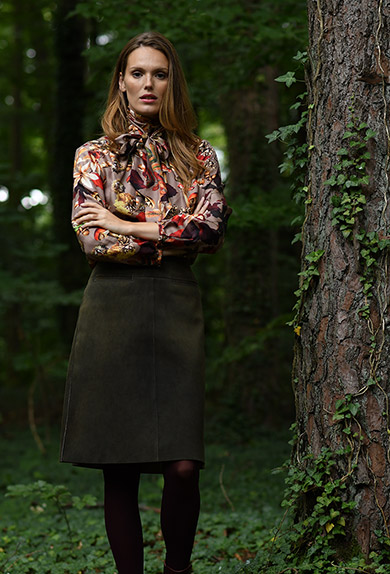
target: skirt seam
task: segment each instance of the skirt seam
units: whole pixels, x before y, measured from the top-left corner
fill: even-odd
[[[69,371],[67,378],[69,379],[69,390],[67,398],[66,413],[64,423],[64,427],[62,444],[61,455],[61,459],[64,459],[65,443],[66,443],[68,427],[69,417],[70,406],[72,390],[71,374],[72,374],[74,366],[73,360],[70,366]],[[75,344],[76,344],[76,340],[78,329],[78,325],[75,330],[74,337]]]
[[[158,409],[157,388],[156,365],[156,313],[155,297],[156,291],[156,280],[157,279],[153,278],[152,283],[152,303],[153,307],[152,314],[153,319],[152,330],[152,337],[153,341],[152,345],[153,351],[153,370],[154,392],[154,396],[155,416],[157,433],[156,434],[156,450],[155,455],[158,460],[160,448],[159,445],[160,425]]]

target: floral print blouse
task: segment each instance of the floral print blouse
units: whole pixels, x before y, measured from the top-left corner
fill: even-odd
[[[228,218],[231,212],[225,201],[218,162],[215,151],[207,141],[203,140],[199,148],[198,157],[204,164],[205,169],[201,176],[195,179],[186,192],[169,160],[169,149],[161,127],[143,123],[132,117],[127,133],[116,138],[114,146],[106,136],[86,143],[76,150],[74,170],[74,185],[72,222],[82,249],[91,263],[98,261],[112,261],[126,264],[149,265],[159,265],[163,255],[168,253],[195,258],[197,253],[214,253],[222,244]],[[155,221],[159,226],[159,241],[144,240],[133,236],[116,234],[105,229],[79,226],[73,219],[81,205],[87,199],[96,201],[123,219],[142,222]],[[208,207],[197,214],[196,206],[204,198]]]

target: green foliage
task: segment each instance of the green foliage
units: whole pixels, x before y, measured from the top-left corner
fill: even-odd
[[[342,399],[338,399],[335,404],[335,413],[333,417],[333,421],[342,421],[349,420],[357,415],[361,407],[357,402],[352,402],[353,395],[348,394]]]
[[[95,497],[89,494],[86,495],[81,498],[77,496],[71,496],[69,489],[62,485],[53,485],[42,480],[40,480],[34,483],[11,485],[7,487],[7,492],[6,496],[11,497],[25,497],[37,496],[44,501],[52,501],[55,505],[60,516],[64,517],[70,541],[72,541],[72,536],[77,533],[71,527],[66,509],[71,505],[79,511],[88,505],[94,505],[96,501]],[[44,506],[36,506],[34,511],[39,512],[44,511]]]
[[[359,215],[363,210],[366,200],[364,189],[369,183],[369,177],[366,171],[366,165],[371,156],[367,149],[366,144],[376,134],[363,122],[359,122],[353,115],[351,120],[347,125],[348,130],[343,134],[343,139],[347,141],[348,147],[341,148],[337,153],[341,161],[333,167],[337,173],[324,182],[339,192],[332,199],[333,208],[332,215],[332,223],[338,226],[346,239],[351,237],[356,229]]]
[[[302,206],[310,204],[311,199],[308,195],[307,178],[308,155],[310,151],[310,146],[306,140],[306,126],[308,119],[308,112],[306,100],[307,94],[306,91],[297,95],[296,101],[290,108],[294,113],[298,113],[295,123],[281,127],[266,136],[269,143],[280,141],[285,145],[284,160],[279,166],[280,173],[290,178],[292,182],[290,187],[293,199],[300,209],[291,222],[293,226],[302,226],[304,219]],[[300,334],[299,321],[305,296],[311,285],[313,278],[318,275],[318,264],[325,251],[317,250],[306,255],[302,269],[299,273],[300,278],[299,287],[294,293],[297,299],[293,309],[294,317],[287,324],[294,327],[296,334]],[[284,82],[288,88],[297,81],[296,73],[301,72],[307,61],[307,52],[298,52],[294,58],[298,63],[297,71],[290,72],[278,77],[275,81]],[[299,230],[293,239],[293,243],[301,241],[301,230]]]
[[[0,377],[3,386],[17,386],[31,382],[37,378],[42,382],[64,376],[66,366],[65,361],[63,343],[58,325],[57,309],[65,305],[77,306],[81,297],[81,292],[65,293],[56,276],[56,266],[66,247],[55,242],[49,221],[42,219],[45,207],[15,212],[6,204],[0,204],[0,224],[5,236],[5,254],[0,265],[0,279],[2,287],[2,295],[0,301],[0,359],[5,367],[2,371]],[[13,231],[16,226],[18,230],[18,242],[14,241]]]
[[[2,366],[0,373],[0,418],[2,422],[14,419],[27,419],[26,406],[32,431],[37,420],[42,421],[42,416],[47,424],[54,418],[59,416],[58,412],[63,400],[63,384],[67,368],[68,348],[65,343],[60,321],[60,310],[67,306],[69,312],[77,307],[81,298],[81,292],[65,293],[57,276],[57,267],[67,247],[57,243],[51,228],[50,212],[46,206],[37,206],[27,211],[23,209],[15,210],[8,204],[0,204],[0,225],[4,233],[3,256],[0,265],[1,296],[0,301],[0,362]],[[43,451],[46,441],[35,435]]]
[[[363,287],[363,292],[367,300],[366,304],[361,307],[359,311],[364,318],[368,319],[370,315],[370,306],[368,301],[373,295],[373,289],[376,285],[376,274],[379,258],[384,254],[388,252],[390,245],[390,240],[386,238],[381,239],[377,232],[367,232],[363,230],[360,230],[356,235],[356,240],[360,247],[361,277],[360,277]]]
[[[270,532],[268,540],[263,540],[256,558],[252,563],[242,568],[241,573],[276,574],[374,574],[387,572],[389,555],[388,548],[388,539],[381,534],[382,552],[372,552],[368,561],[360,554],[359,546],[354,541],[348,525],[356,503],[347,499],[348,480],[352,480],[350,473],[339,478],[336,470],[350,454],[348,446],[339,449],[335,452],[328,448],[323,448],[318,455],[308,454],[298,461],[286,463],[288,474],[286,480],[286,489],[282,506],[286,509],[282,520],[276,529]],[[348,400],[339,402],[336,411],[339,421],[347,420],[359,412],[356,404]]]
[[[283,143],[285,147],[284,154],[284,161],[279,166],[280,173],[285,176],[291,178],[292,182],[290,187],[293,199],[297,205],[301,206],[310,201],[307,196],[308,189],[306,183],[309,146],[306,140],[306,127],[308,116],[308,111],[306,102],[307,92],[305,91],[297,95],[295,104],[291,105],[290,110],[298,114],[296,122],[279,128],[266,136],[268,143],[279,141]],[[275,81],[284,82],[288,88],[296,81],[304,81],[296,79],[296,74],[304,67],[307,61],[307,52],[298,52],[294,59],[297,61],[299,66],[296,72],[288,72],[284,75],[277,78]],[[292,226],[302,225],[304,216],[300,207],[300,211],[291,222]],[[301,240],[301,232],[299,231],[294,238],[293,243]]]
[[[97,2],[93,0],[83,0],[77,4],[76,12],[94,23],[94,36],[86,53],[90,65],[89,82],[94,98],[90,111],[92,116],[88,123],[95,127],[95,119],[105,99],[109,78],[117,56],[125,43],[135,34],[149,30],[157,30],[165,35],[173,42],[179,53],[186,75],[195,109],[211,121],[220,118],[224,101],[234,90],[254,87],[265,80],[259,65],[281,67],[286,56],[297,46],[304,46],[307,33],[305,23],[305,2],[288,0],[253,2],[246,0],[226,0],[218,4],[218,9],[206,0],[176,0],[173,4],[166,0],[152,0],[146,4],[121,0],[113,2]],[[95,41],[101,35],[106,35],[110,42],[102,46]]]
[[[346,454],[343,449],[335,453],[324,447],[316,458],[311,454],[305,456],[300,464],[291,465],[286,483],[288,487],[283,505],[289,509],[297,509],[302,503],[303,498],[311,502],[301,515],[302,519],[293,525],[293,532],[290,536],[293,551],[299,554],[304,554],[305,558],[322,560],[335,554],[332,543],[336,536],[347,534],[345,528],[348,514],[356,505],[352,502],[343,502],[342,497],[343,491],[347,488],[344,478],[332,478],[332,470],[336,463],[336,458]]]
[[[50,446],[48,458],[38,456],[29,434],[18,431],[8,435],[2,442],[2,471],[0,487],[4,491],[7,484],[8,495],[0,501],[0,572],[14,574],[50,573],[73,574],[114,574],[115,568],[104,530],[102,479],[101,472],[57,464],[55,443]],[[242,448],[242,443],[232,441],[209,444],[207,465],[201,476],[202,508],[193,556],[195,571],[200,574],[235,573],[241,564],[252,561],[280,513],[279,502],[283,492],[283,478],[281,474],[271,475],[270,468],[280,465],[288,453],[286,432],[265,435],[260,433]],[[142,475],[140,491],[140,504],[144,535],[146,574],[155,574],[162,571],[164,548],[160,527],[159,509],[163,481],[161,475]],[[212,438],[214,429],[206,429]],[[64,515],[65,511],[70,531]]]
[[[369,565],[361,556],[350,534],[348,524],[354,504],[345,498],[350,476],[336,478],[335,468],[349,456],[349,448],[341,448],[336,452],[323,448],[317,457],[308,454],[297,464],[288,463],[280,466],[287,453],[285,433],[275,433],[254,438],[243,449],[241,443],[212,443],[208,449],[208,464],[201,477],[202,509],[193,556],[195,571],[200,574],[301,574],[387,574],[389,555],[388,539],[380,534],[381,551],[371,553]],[[56,444],[48,458],[37,457],[28,434],[20,432],[2,443],[2,489],[8,481],[7,495],[0,505],[0,571],[21,574],[43,573],[74,574],[113,574],[115,569],[105,534],[102,507],[102,480],[99,472],[57,464],[55,458]],[[151,574],[161,571],[164,550],[157,509],[160,504],[162,481],[159,475],[146,475],[142,477],[140,498],[145,550],[145,573]],[[359,413],[353,398],[336,403],[337,423],[343,425]],[[335,544],[340,547],[339,541],[344,540],[345,556],[335,553]],[[279,505],[283,492],[283,478],[287,470],[286,487],[281,513]],[[36,481],[24,484],[12,484],[22,478],[27,481],[34,476]],[[303,510],[300,521],[294,520],[298,509]],[[55,484],[59,478],[65,485]],[[210,437],[215,433],[209,428]]]

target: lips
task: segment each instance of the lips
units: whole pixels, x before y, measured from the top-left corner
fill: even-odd
[[[157,100],[157,97],[155,95],[151,94],[146,94],[140,98],[141,100],[146,101],[153,101]]]

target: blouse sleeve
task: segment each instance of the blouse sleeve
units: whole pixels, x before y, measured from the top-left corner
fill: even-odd
[[[199,179],[195,180],[189,192],[189,201],[192,213],[179,213],[169,218],[169,211],[166,217],[159,222],[160,239],[164,249],[176,249],[206,253],[214,253],[222,246],[226,229],[227,222],[232,210],[227,204],[223,192],[224,186],[221,179],[220,169],[216,153],[209,143],[204,141],[201,145],[198,157],[204,162],[205,170]],[[198,214],[195,209],[203,198],[207,206],[205,211]]]
[[[81,226],[74,219],[84,201],[89,200],[95,201],[104,207],[109,208],[104,192],[106,181],[104,170],[105,157],[98,145],[93,142],[88,142],[76,150],[74,169],[74,186],[72,212],[72,225],[75,230],[82,250],[90,261],[106,260],[124,263],[152,263],[161,259],[161,251],[155,242],[140,239],[130,236],[117,234],[103,228]]]

